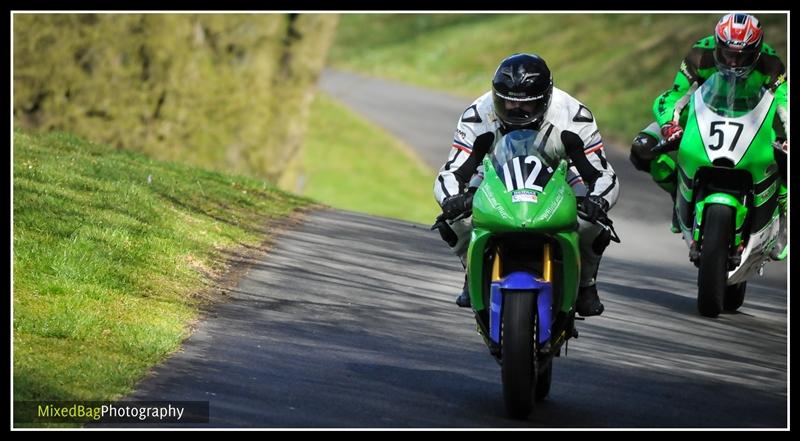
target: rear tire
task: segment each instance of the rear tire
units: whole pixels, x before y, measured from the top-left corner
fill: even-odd
[[[508,414],[514,419],[525,419],[532,412],[536,382],[536,372],[534,366],[534,294],[530,292],[512,292],[505,295],[503,308],[502,347],[502,367],[501,371],[505,404]]]
[[[737,284],[728,286],[726,289],[723,302],[723,310],[729,312],[734,312],[742,305],[745,297],[746,285],[746,281]]]
[[[701,315],[709,317],[717,317],[722,309],[727,284],[729,249],[731,239],[733,232],[733,208],[723,205],[712,204],[706,210],[704,222],[703,237],[698,276],[698,310]]]

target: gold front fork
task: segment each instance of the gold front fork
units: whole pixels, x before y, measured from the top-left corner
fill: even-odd
[[[550,244],[544,244],[543,251],[543,277],[545,281],[550,282],[552,281],[552,272],[551,249]],[[502,266],[499,252],[497,250],[496,252],[493,264],[492,275],[492,281],[497,281],[501,279]]]
[[[501,279],[501,273],[502,271],[500,259],[500,254],[498,249],[496,249],[492,272],[492,281],[497,281]]]
[[[550,282],[552,281],[552,272],[551,253],[550,244],[544,244],[543,251],[543,276],[545,281]]]

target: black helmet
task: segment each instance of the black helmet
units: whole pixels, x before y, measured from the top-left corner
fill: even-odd
[[[553,86],[551,73],[544,60],[535,54],[514,54],[503,60],[496,70],[492,83],[492,93],[495,113],[506,128],[511,129],[521,128],[536,123],[540,122],[549,105],[551,99]]]

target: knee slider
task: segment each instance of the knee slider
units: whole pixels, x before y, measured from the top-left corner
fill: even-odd
[[[651,161],[657,156],[650,150],[657,145],[658,141],[655,137],[641,131],[634,139],[631,148],[629,159],[637,170],[649,172]]]

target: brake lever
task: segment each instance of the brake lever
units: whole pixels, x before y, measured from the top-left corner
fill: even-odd
[[[680,139],[672,140],[674,141],[669,141],[662,139],[657,145],[651,148],[651,152],[659,154],[678,150],[680,145]]]
[[[596,223],[608,231],[611,235],[610,240],[616,243],[621,243],[621,240],[614,228],[612,220],[606,216],[602,220],[598,219]]]
[[[444,216],[444,214],[442,213],[436,217],[435,221],[431,227],[430,226],[430,230],[434,230],[438,228],[439,224],[444,221],[445,221]]]
[[[430,231],[431,230],[437,229],[439,224],[448,220],[455,222],[464,219],[468,217],[472,214],[471,211],[467,211],[460,214],[452,219],[449,219],[445,217],[444,213],[440,214],[435,220],[434,224],[430,227]]]
[[[616,243],[621,243],[621,240],[613,226],[613,222],[607,215],[601,218],[598,218],[593,221],[590,221],[585,217],[585,213],[579,210],[578,211],[578,215],[583,219],[598,225],[610,233],[610,240]],[[582,213],[584,216],[581,216]]]

